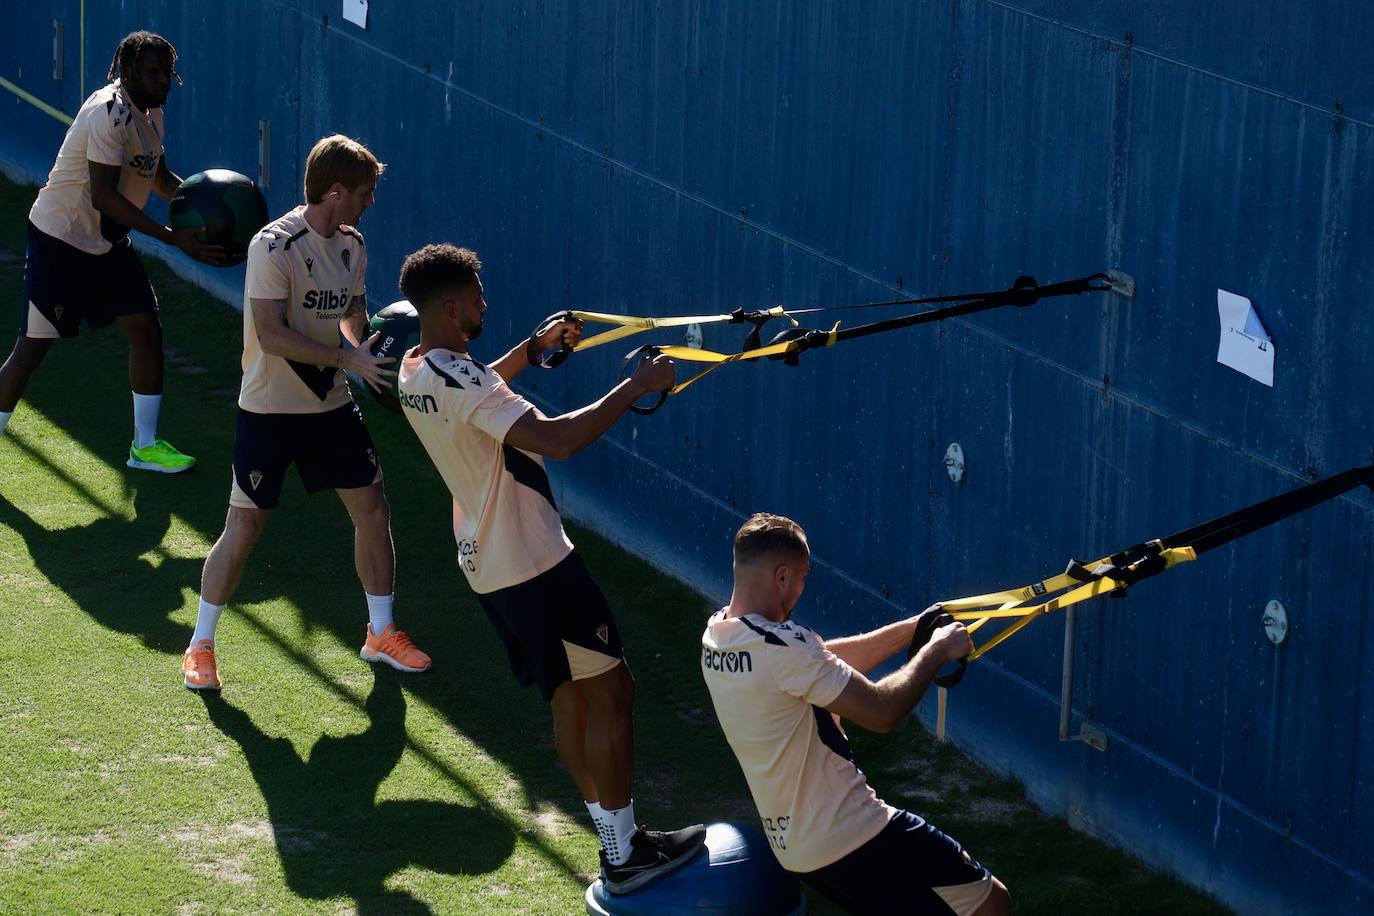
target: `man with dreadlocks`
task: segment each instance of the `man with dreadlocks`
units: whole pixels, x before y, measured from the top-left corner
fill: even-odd
[[[168,167],[163,156],[163,110],[173,80],[181,81],[175,70],[176,50],[164,37],[141,30],[128,35],[115,50],[106,85],[86,99],[68,131],[49,176],[30,211],[20,331],[12,352],[0,370],[0,432],[5,428],[31,377],[57,337],[77,337],[82,320],[93,330],[115,322],[129,341],[135,429],[127,462],[129,467],[174,474],[192,468],[196,461],[156,436],[163,386],[163,344],[157,301],[146,273],[128,238],[131,229],[176,246],[197,260],[211,264],[224,263],[223,248],[199,243],[194,236],[201,227],[169,228],[142,212],[151,192],[169,200],[182,182]]]

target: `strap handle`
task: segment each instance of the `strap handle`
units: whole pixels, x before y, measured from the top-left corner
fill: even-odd
[[[551,348],[541,351],[537,349],[537,340],[558,322],[577,320],[572,310],[564,310],[553,314],[544,319],[536,328],[527,341],[526,352],[527,361],[532,366],[537,366],[544,369],[552,369],[562,365],[573,352],[573,348],[565,343],[556,348]]]
[[[937,613],[925,612],[918,617],[913,637],[908,649],[907,658],[911,659],[933,638],[935,631],[946,625],[956,622],[954,617],[939,605],[935,605],[931,610],[939,609]],[[957,660],[957,669],[945,674],[937,674],[933,681],[938,687],[951,688],[957,685],[961,680],[968,667],[968,657]]]
[[[619,380],[622,381],[631,377],[642,361],[651,360],[662,352],[662,348],[652,345],[644,345],[631,350],[622,360],[619,372]],[[651,407],[645,407],[635,403],[631,403],[629,410],[639,415],[648,416],[658,411],[666,401],[670,392],[666,390],[658,392],[659,398]]]

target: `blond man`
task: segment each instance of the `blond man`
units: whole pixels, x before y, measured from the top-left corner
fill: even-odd
[[[221,689],[215,646],[215,625],[239,582],[249,554],[278,503],[287,468],[294,464],[308,494],[333,488],[355,525],[354,562],[365,596],[369,618],[361,658],[410,672],[427,670],[432,662],[392,621],[394,552],[379,458],[345,378],[350,370],[374,388],[387,385],[392,372],[368,350],[365,298],[366,248],[355,225],[370,206],[384,166],[363,144],[336,134],[316,142],[306,162],[305,203],[264,228],[250,243],[245,286],[243,376],[238,406],[232,482],[226,526],[205,562],[196,628],[183,660],[183,684],[192,690]],[[353,349],[340,347],[340,332]]]

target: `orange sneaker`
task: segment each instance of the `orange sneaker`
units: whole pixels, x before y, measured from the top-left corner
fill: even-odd
[[[419,672],[427,670],[432,666],[432,660],[427,654],[417,648],[406,634],[391,624],[386,627],[380,635],[375,635],[369,623],[366,633],[366,640],[360,652],[360,658],[370,662],[383,661],[395,669],[406,672]]]
[[[221,690],[221,683],[218,677],[216,660],[213,648],[214,644],[212,640],[200,640],[188,648],[184,654],[183,663],[184,687],[193,690]]]

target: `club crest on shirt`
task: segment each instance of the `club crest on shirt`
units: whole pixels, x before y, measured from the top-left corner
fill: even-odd
[[[597,627],[596,632],[597,637],[605,644],[609,645],[609,630],[608,625],[603,623]]]
[[[307,267],[307,273],[309,277],[313,277],[313,258],[307,257],[304,260]]]
[[[351,251],[345,248],[341,252],[341,256],[345,270],[351,270]]]

